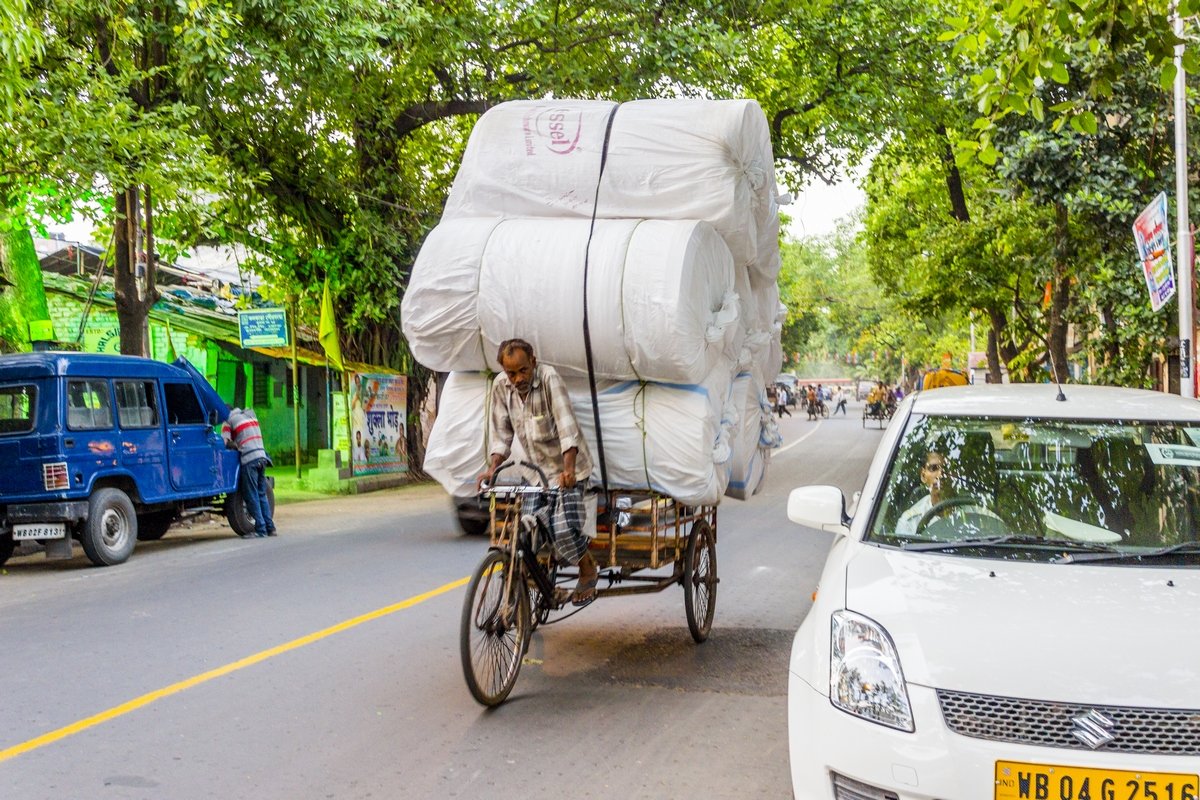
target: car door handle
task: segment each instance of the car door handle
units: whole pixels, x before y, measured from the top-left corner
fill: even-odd
[[[178,442],[180,438],[180,434],[177,432],[172,432],[170,435],[172,443]]]

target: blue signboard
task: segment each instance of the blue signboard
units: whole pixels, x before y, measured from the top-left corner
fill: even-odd
[[[256,309],[239,311],[238,315],[241,346],[245,348],[258,347],[280,347],[289,345],[289,338],[285,309]]]

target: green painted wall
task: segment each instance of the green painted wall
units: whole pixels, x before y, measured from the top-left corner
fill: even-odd
[[[32,348],[31,340],[53,340],[55,331],[48,330],[46,324],[49,319],[41,269],[31,233],[27,230],[6,231],[0,230],[0,293],[0,352],[28,351]]]

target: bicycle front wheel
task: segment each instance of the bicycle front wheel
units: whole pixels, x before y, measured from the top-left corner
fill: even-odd
[[[505,554],[492,549],[477,567],[468,584],[462,612],[460,650],[465,679],[472,696],[480,703],[489,707],[498,705],[506,699],[517,679],[530,629],[529,595],[523,577],[517,574],[509,581],[509,563]]]

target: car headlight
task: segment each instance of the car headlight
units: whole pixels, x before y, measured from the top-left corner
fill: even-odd
[[[888,633],[878,623],[846,609],[832,613],[830,665],[830,699],[836,707],[853,715],[902,731],[913,732],[915,727],[901,667],[896,649]]]

